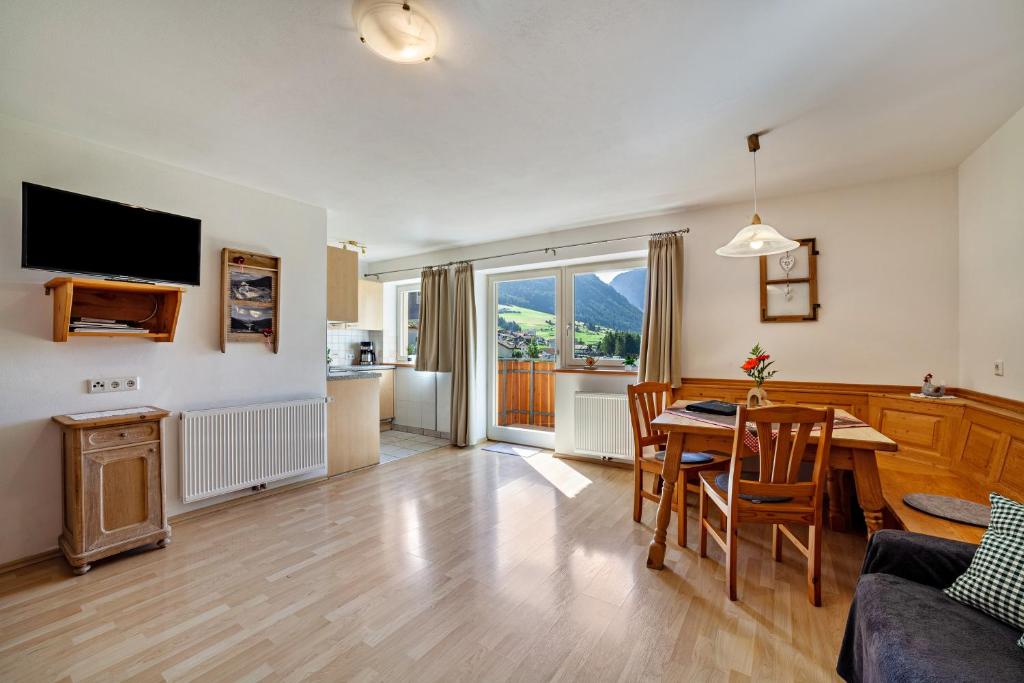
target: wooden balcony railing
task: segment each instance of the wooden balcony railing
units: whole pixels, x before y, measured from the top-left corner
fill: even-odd
[[[555,363],[551,360],[533,359],[498,359],[497,364],[498,381],[497,386],[497,424],[502,426],[519,425],[547,428],[554,428]]]

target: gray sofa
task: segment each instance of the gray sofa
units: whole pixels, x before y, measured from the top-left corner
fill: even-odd
[[[1022,634],[1018,630],[979,611],[948,598],[942,591],[967,569],[976,549],[975,545],[907,532],[884,530],[875,534],[870,543],[850,611],[837,667],[840,677],[852,683],[944,683],[954,681],[1024,681],[1024,651],[1015,644]]]

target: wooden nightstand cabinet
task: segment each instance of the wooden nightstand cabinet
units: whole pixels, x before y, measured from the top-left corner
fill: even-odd
[[[52,418],[62,426],[63,492],[63,531],[59,539],[59,545],[75,574],[83,574],[91,568],[91,562],[126,550],[153,543],[162,548],[170,542],[171,531],[166,518],[162,461],[162,420],[169,412],[152,406],[150,412],[76,420],[66,414]]]

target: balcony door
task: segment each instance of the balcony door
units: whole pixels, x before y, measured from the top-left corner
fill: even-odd
[[[560,344],[564,336],[561,321],[561,269],[547,269],[489,276],[490,371],[488,377],[488,435],[491,439],[544,448],[554,448],[555,406],[555,369],[559,366]]]

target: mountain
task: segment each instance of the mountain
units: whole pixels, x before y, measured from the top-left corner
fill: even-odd
[[[575,319],[589,325],[600,326],[622,331],[639,332],[642,325],[642,311],[633,305],[610,285],[603,282],[595,274],[575,275]]]
[[[646,268],[636,268],[636,269],[625,271],[615,276],[609,284],[613,288],[626,299],[636,308],[642,311],[644,305],[646,285]]]
[[[639,332],[642,324],[642,310],[610,285],[603,282],[594,274],[575,275],[576,320],[594,327],[604,327],[624,331]],[[541,279],[509,281],[500,284],[498,304],[519,306],[554,315],[554,280],[550,278]],[[643,282],[641,277],[641,308]]]
[[[554,315],[555,289],[554,278],[541,278],[535,279],[508,281],[499,284],[499,305],[514,305]]]

